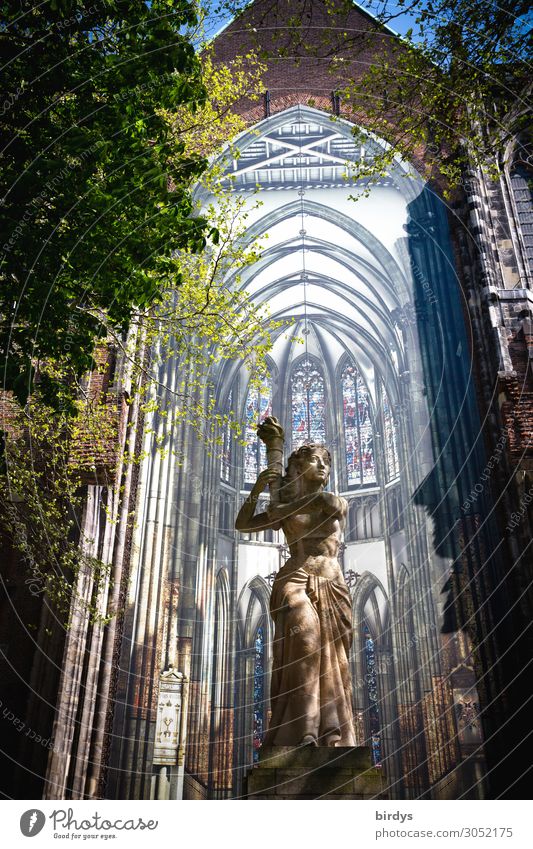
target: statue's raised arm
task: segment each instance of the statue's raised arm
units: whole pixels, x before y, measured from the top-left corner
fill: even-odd
[[[284,460],[284,431],[277,418],[273,416],[268,416],[263,422],[258,425],[257,431],[258,437],[265,443],[267,454],[267,464],[268,468],[277,473],[277,477],[272,479],[270,483],[270,494],[272,503],[278,503],[280,496],[280,487],[283,474]]]
[[[268,486],[270,490],[270,504],[278,504],[283,472],[284,431],[276,417],[270,416],[257,426],[257,432],[260,439],[265,443],[267,450],[267,468],[260,473],[248,497],[243,504],[237,516],[235,525],[236,529],[242,532],[258,532],[268,529],[278,529],[282,526],[279,520],[274,520],[265,512],[254,515],[259,496]]]

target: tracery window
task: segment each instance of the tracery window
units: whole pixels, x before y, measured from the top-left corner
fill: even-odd
[[[352,365],[347,365],[343,370],[341,379],[342,383],[343,407],[347,473],[349,486],[376,483],[376,477],[372,421],[370,413],[370,400],[368,391],[358,369]]]
[[[382,400],[385,459],[387,482],[399,476],[398,440],[396,423],[394,419],[387,395],[383,390]]]
[[[370,739],[372,759],[374,766],[381,766],[382,759],[381,736],[378,693],[377,682],[377,673],[375,649],[375,644],[370,631],[366,622],[363,620],[363,644],[366,688],[368,697],[368,727],[370,735]]]
[[[296,449],[307,441],[322,443],[326,442],[325,407],[325,395],[323,375],[317,364],[307,357],[296,364],[291,377],[291,400],[292,450]]]
[[[220,476],[223,481],[229,483],[231,478],[231,473],[233,457],[233,441],[230,423],[228,420],[223,426],[221,459]],[[233,409],[233,390],[230,390],[226,406],[226,415],[229,415]]]
[[[255,483],[258,473],[266,468],[266,446],[257,438],[257,425],[264,420],[267,416],[272,415],[272,384],[270,374],[263,379],[260,386],[251,386],[248,392],[245,409],[245,438],[244,461],[244,485]]]
[[[253,758],[254,762],[258,760],[259,754],[259,749],[262,743],[265,729],[265,687],[264,683],[265,675],[265,640],[264,627],[261,623],[257,629],[256,633],[254,649],[254,667],[253,690]]]

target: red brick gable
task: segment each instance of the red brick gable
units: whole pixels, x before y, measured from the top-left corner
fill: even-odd
[[[263,91],[255,94],[268,94],[268,107],[263,98],[253,101],[244,97],[233,109],[251,126],[272,115],[299,104],[336,114],[354,124],[376,130],[361,108],[355,109],[340,98],[335,105],[332,97],[351,81],[358,81],[378,54],[382,59],[384,52],[390,51],[390,63],[393,68],[397,60],[394,52],[404,43],[396,34],[357,6],[338,0],[337,9],[333,13],[327,3],[319,0],[255,0],[213,40],[214,63],[227,64],[237,57],[254,53],[267,68],[263,76]],[[423,172],[426,150],[421,145],[411,159],[413,165]],[[398,121],[391,108],[386,115],[393,136]],[[435,189],[442,185],[439,175],[434,173]],[[382,97],[384,92],[378,91],[375,96]]]
[[[328,10],[328,4],[319,0],[256,0],[231,22],[214,40],[215,61],[222,63],[252,51],[257,52],[259,59],[267,62],[267,70],[264,76],[265,89],[270,93],[271,113],[278,112],[298,102],[307,104],[311,98],[317,108],[332,110],[331,93],[346,83],[347,79],[358,79],[374,51],[393,39],[398,43],[394,34],[362,10],[351,4],[339,2],[335,14]],[[252,104],[243,102],[237,110],[242,114],[249,112]],[[255,107],[256,121],[264,117],[263,106]]]

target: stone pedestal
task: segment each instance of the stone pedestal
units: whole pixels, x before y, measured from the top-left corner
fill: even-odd
[[[245,784],[245,799],[277,799],[281,800],[298,799],[384,799],[381,770],[371,765],[370,747],[348,747],[344,748],[303,746],[298,748],[284,747],[261,747],[258,762],[249,772]]]

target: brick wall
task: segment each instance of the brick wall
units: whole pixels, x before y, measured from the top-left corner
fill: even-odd
[[[262,80],[264,91],[269,93],[269,112],[273,115],[295,105],[302,104],[328,112],[334,112],[332,94],[344,87],[349,80],[358,80],[371,63],[373,55],[389,51],[391,60],[394,61],[392,49],[401,49],[401,42],[388,30],[380,25],[370,16],[350,3],[339,3],[335,13],[328,13],[326,4],[315,0],[256,0],[215,39],[214,46],[214,62],[229,63],[234,57],[253,53],[268,66]],[[253,103],[244,97],[235,107],[235,111],[244,117],[250,126],[267,117],[265,102]],[[372,127],[362,110],[354,111],[340,99],[340,116],[358,125]],[[421,147],[413,159],[414,166],[422,166],[425,150]],[[292,19],[297,19],[299,25],[292,28],[286,24]],[[388,116],[392,127],[396,121],[391,111]]]

